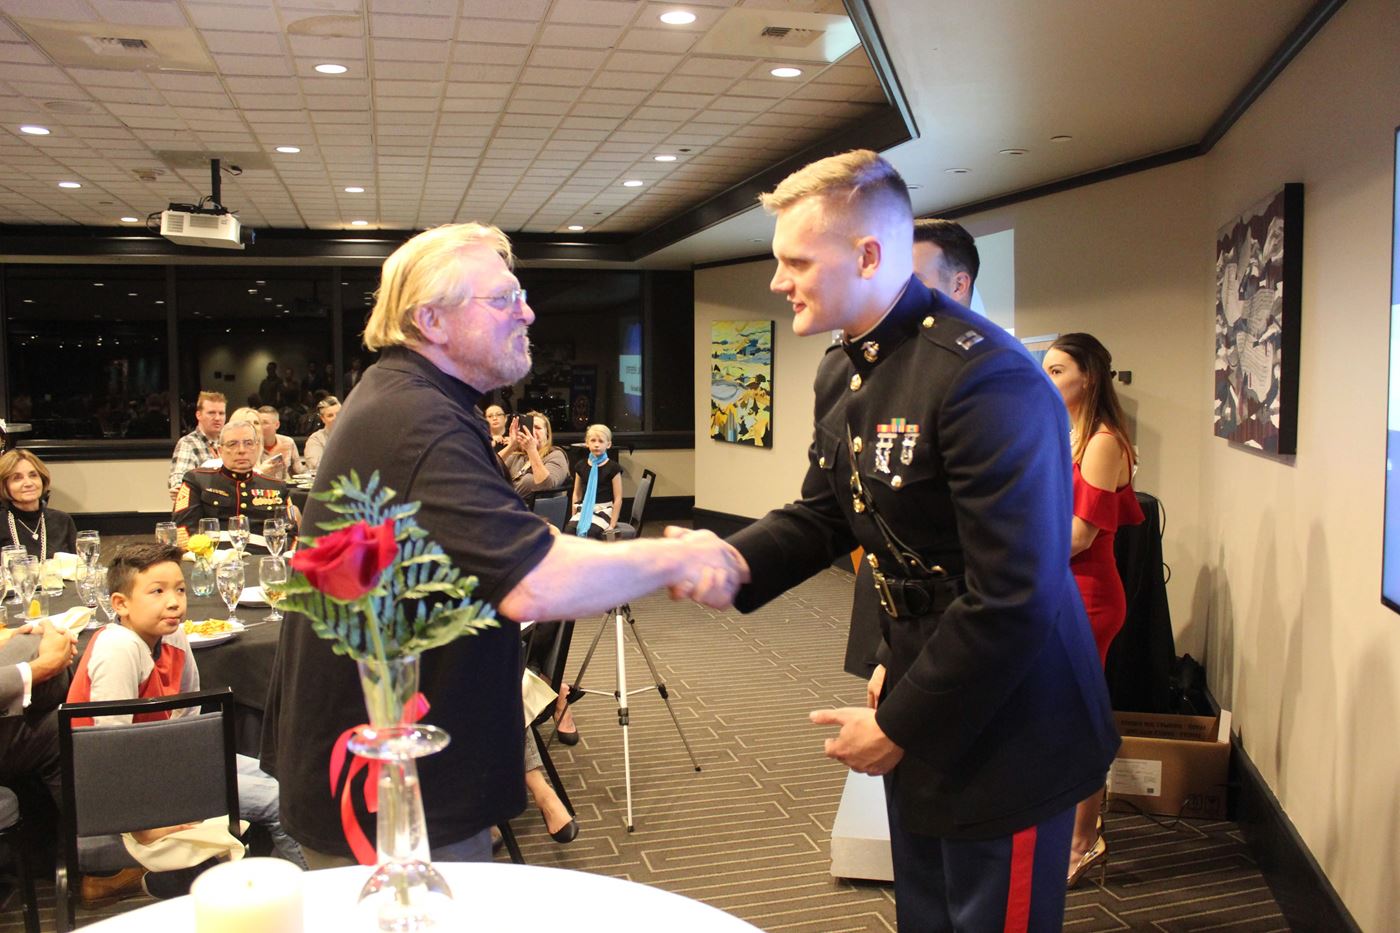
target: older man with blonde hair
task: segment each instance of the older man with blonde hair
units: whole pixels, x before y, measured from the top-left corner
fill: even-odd
[[[535,316],[513,271],[510,241],[494,226],[459,224],[432,229],[403,244],[384,264],[378,298],[363,336],[367,348],[381,352],[347,400],[318,472],[316,492],[355,469],[362,478],[376,471],[401,500],[422,502],[416,519],[460,568],[480,580],[475,594],[509,620],[576,618],[589,615],[662,586],[716,606],[727,604],[747,572],[736,552],[713,535],[691,533],[681,537],[606,544],[553,535],[548,524],[525,509],[501,468],[478,404],[484,393],[524,378],[532,366],[528,328]],[[522,774],[523,739],[518,630],[507,625],[424,653],[420,678],[434,724],[444,726],[454,739],[445,750],[420,761],[425,811],[436,857],[457,860],[490,859],[489,828],[519,813],[524,805]],[[301,842],[313,867],[348,860],[339,806],[324,789],[333,742],[342,731],[364,720],[356,663],[338,655],[305,624],[283,626],[263,735],[263,762],[281,783],[284,826]],[[313,494],[304,519],[308,531],[335,516]]]
[[[823,358],[817,374],[815,432],[801,498],[732,536],[754,578],[735,599],[741,611],[751,611],[860,545],[865,549],[879,601],[887,677],[874,707],[814,711],[812,722],[840,727],[825,743],[826,754],[861,772],[885,776],[900,933],[961,930],[1054,930],[1062,923],[1073,807],[1101,784],[1118,743],[1092,638],[1068,567],[1072,498],[1064,404],[1017,340],[913,276],[913,219],[907,188],[894,168],[872,151],[860,150],[818,161],[789,177],[761,201],[777,218],[772,248],[778,264],[770,288],[790,302],[798,335],[840,331],[842,339]]]

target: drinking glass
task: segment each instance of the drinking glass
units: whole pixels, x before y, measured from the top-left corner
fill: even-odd
[[[78,532],[76,540],[76,548],[81,564],[96,565],[100,548],[100,533],[95,530],[85,530]]]
[[[155,527],[155,537],[158,542],[172,546],[176,544],[178,533],[177,525],[173,522],[163,522],[157,523]]]
[[[200,518],[197,524],[197,533],[205,535],[210,538],[211,542],[217,547],[220,537],[220,526],[219,519],[215,518]]]
[[[6,589],[14,595],[4,601],[6,605],[16,605],[19,601],[14,585],[14,578],[11,572],[11,566],[15,560],[28,556],[28,552],[23,546],[13,545],[0,549],[0,565],[3,569],[6,580]]]
[[[96,586],[98,605],[109,623],[115,622],[117,615],[112,605],[111,593],[108,584],[106,569],[100,566],[96,568],[98,575]],[[99,624],[95,615],[87,627],[91,629],[98,628]]]
[[[217,566],[215,573],[216,585],[220,596],[228,608],[228,622],[233,623],[240,622],[236,616],[236,608],[245,584],[245,574],[242,562],[236,556],[232,556]]]
[[[96,565],[79,562],[76,575],[76,582],[79,595],[84,605],[90,608],[96,608],[98,604],[98,576],[101,568]]]
[[[250,529],[248,517],[240,514],[227,518],[227,525],[230,542],[235,550],[237,556],[241,558],[247,545],[250,535]]]
[[[60,564],[57,559],[51,558],[43,563],[41,574],[41,590],[46,596],[55,597],[63,594],[64,584]],[[81,559],[78,568],[80,573],[86,565]]]
[[[269,553],[274,557],[280,557],[286,547],[287,537],[287,524],[285,519],[276,518],[265,520],[263,524],[263,534]]]
[[[37,557],[27,556],[13,560],[10,565],[12,583],[19,598],[19,608],[16,616],[22,620],[28,620],[30,605],[40,581],[40,567]]]
[[[276,608],[286,595],[285,589],[289,576],[287,564],[278,556],[264,556],[259,561],[259,580],[264,597],[272,609],[263,621],[281,621],[284,615]]]

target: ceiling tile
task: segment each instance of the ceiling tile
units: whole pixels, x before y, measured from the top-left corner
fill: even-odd
[[[483,43],[459,41],[452,46],[452,61],[470,65],[486,65],[490,64],[511,65],[521,65],[526,61],[530,49],[525,45],[491,45]]]
[[[628,50],[642,50],[680,54],[687,52],[698,39],[700,35],[683,31],[642,28],[630,28],[626,32],[617,44],[618,48]]]
[[[370,33],[376,40],[384,38],[421,39],[435,40],[452,38],[455,25],[454,18],[445,16],[393,15],[376,13],[370,16]]]
[[[525,21],[521,22],[478,19],[461,19],[457,25],[456,39],[462,42],[499,44],[530,45],[534,40],[538,27],[535,21]]]
[[[587,84],[594,74],[591,70],[585,69],[561,68],[549,68],[533,66],[527,66],[522,73],[521,79],[528,83],[572,87],[579,87]]]
[[[461,12],[464,17],[521,20],[537,22],[543,18],[549,6],[549,0],[510,0],[506,2],[499,0],[462,0]]]
[[[550,12],[550,22],[594,24],[617,26],[626,25],[632,21],[637,12],[637,4],[626,0],[555,0]]]
[[[537,44],[543,46],[585,49],[608,49],[613,47],[622,31],[620,27],[558,24],[550,24],[543,27],[538,36]]]

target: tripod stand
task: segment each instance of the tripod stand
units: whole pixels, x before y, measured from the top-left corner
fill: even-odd
[[[613,696],[618,704],[618,721],[622,731],[626,796],[626,824],[629,832],[634,831],[630,761],[629,720],[629,697],[655,689],[663,700],[694,768],[698,773],[701,769],[670,703],[668,691],[638,630],[629,605],[624,603],[614,608],[604,617],[575,678],[569,689],[568,702],[572,703],[583,696],[591,694]],[[610,619],[613,625],[616,647],[616,687],[614,691],[589,689],[582,686],[584,676],[607,627]],[[624,633],[629,630],[633,641],[640,652],[652,676],[652,685],[628,690],[626,675],[625,644]]]

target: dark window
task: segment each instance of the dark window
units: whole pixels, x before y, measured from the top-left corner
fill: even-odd
[[[165,268],[160,266],[58,264],[54,265],[9,265],[4,268],[8,397],[7,421],[29,423],[34,427],[24,441],[51,439],[94,439],[136,437],[169,438]]]
[[[185,430],[192,430],[195,401],[202,390],[223,392],[229,414],[239,407],[269,404],[279,409],[282,433],[301,437],[315,424],[315,391],[324,388],[324,365],[332,357],[331,270],[252,266],[190,266],[176,268],[180,373],[180,410]]]
[[[375,292],[379,285],[380,267],[343,267],[340,271],[340,288],[342,315],[342,393],[348,394],[365,369],[377,359],[378,355],[368,350],[363,344],[363,334],[375,301]]]

